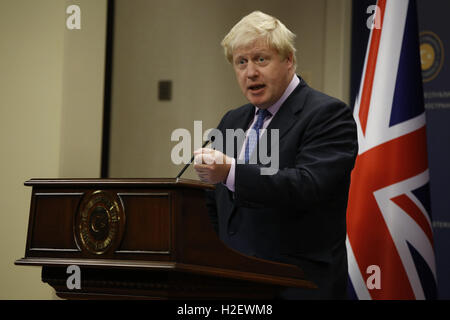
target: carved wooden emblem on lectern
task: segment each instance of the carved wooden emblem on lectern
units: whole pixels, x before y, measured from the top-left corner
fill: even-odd
[[[101,255],[116,249],[119,244],[123,234],[125,219],[124,211],[120,200],[117,195],[106,191],[99,190],[85,195],[81,203],[76,216],[75,227],[75,237],[78,245],[81,249],[97,255]]]

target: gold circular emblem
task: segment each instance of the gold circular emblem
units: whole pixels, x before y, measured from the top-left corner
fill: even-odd
[[[76,215],[75,228],[76,240],[80,247],[93,254],[100,255],[105,253],[117,247],[122,236],[125,219],[123,208],[120,201],[117,196],[105,191],[96,191],[86,195],[81,203],[78,214]]]
[[[444,48],[443,44],[438,35],[430,31],[425,31],[420,33],[420,55],[422,71],[422,76],[424,83],[429,82],[434,79],[438,76],[443,66],[444,62]]]
[[[434,48],[429,43],[425,43],[420,45],[421,60],[422,66],[422,70],[427,70],[431,68],[435,60],[435,56],[436,56]]]

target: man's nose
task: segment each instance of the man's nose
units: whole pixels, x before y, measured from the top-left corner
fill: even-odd
[[[253,79],[256,78],[259,74],[259,72],[258,68],[253,62],[249,62],[247,66],[247,76],[249,79]]]

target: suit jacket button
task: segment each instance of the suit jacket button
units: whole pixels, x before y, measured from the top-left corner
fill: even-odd
[[[230,235],[234,235],[237,233],[234,231],[228,231],[228,234]]]

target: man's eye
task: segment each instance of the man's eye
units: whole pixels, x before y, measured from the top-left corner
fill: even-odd
[[[256,63],[263,64],[267,63],[268,60],[264,57],[258,57],[256,61],[258,62]]]
[[[242,65],[246,63],[247,62],[243,59],[242,59],[240,60],[239,60],[238,64]]]

